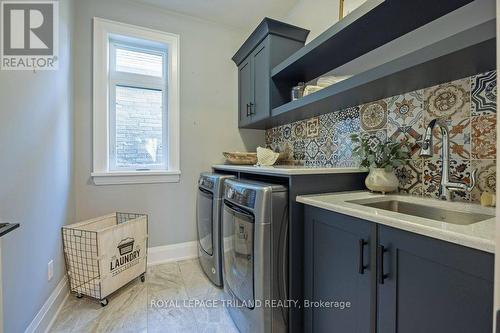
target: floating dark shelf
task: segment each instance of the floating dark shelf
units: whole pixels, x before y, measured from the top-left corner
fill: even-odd
[[[272,117],[261,122],[254,124],[249,128],[256,128],[263,129],[303,119],[392,96],[455,80],[496,68],[496,23],[494,19],[469,29],[369,70],[297,100],[287,103],[272,110]]]
[[[368,1],[308,44],[271,70],[274,81],[308,82],[329,71],[336,68],[420,27],[474,1],[472,0],[448,0],[444,1],[426,0],[413,1],[403,0],[368,0]]]

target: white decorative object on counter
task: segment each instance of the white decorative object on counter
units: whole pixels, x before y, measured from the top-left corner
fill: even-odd
[[[275,164],[280,156],[280,154],[279,153],[275,153],[273,150],[265,148],[259,147],[257,147],[257,165],[262,166],[271,166]]]
[[[365,180],[365,184],[369,190],[375,192],[388,193],[396,191],[398,189],[399,181],[393,171],[387,171],[383,168],[371,168],[369,173]]]

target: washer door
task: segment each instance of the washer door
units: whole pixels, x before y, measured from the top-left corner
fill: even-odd
[[[209,255],[213,255],[213,193],[200,187],[198,191],[197,204],[197,221],[198,237],[201,248]]]
[[[238,300],[240,300],[247,308],[254,308],[254,293],[253,268],[254,216],[250,213],[229,202],[225,201],[224,206],[223,225],[224,245],[224,271],[227,286]]]

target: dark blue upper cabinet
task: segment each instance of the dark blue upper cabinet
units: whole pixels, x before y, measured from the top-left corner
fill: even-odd
[[[252,102],[253,98],[252,92],[253,90],[252,84],[253,80],[252,76],[253,74],[251,61],[251,57],[248,57],[241,63],[238,69],[238,89],[239,111],[239,124],[243,125],[247,124],[250,120],[249,113],[250,103]]]
[[[304,29],[271,19],[265,18],[232,58],[238,68],[238,107],[239,127],[259,127],[259,123],[263,122],[270,117],[272,108],[283,103],[289,96],[281,96],[279,90],[271,82],[271,69],[293,53],[303,47],[309,31]]]

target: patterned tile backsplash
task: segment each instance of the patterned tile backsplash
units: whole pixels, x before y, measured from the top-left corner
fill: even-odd
[[[450,139],[450,167],[452,178],[469,182],[472,170],[478,169],[477,186],[470,194],[458,193],[456,197],[465,200],[478,201],[483,191],[495,192],[496,179],[496,96],[497,92],[496,71],[485,73],[443,84],[330,113],[309,119],[276,127],[266,131],[266,144],[273,150],[286,153],[287,159],[283,164],[295,164],[313,167],[352,167],[358,165],[352,155],[353,145],[350,139],[352,132],[368,137],[372,146],[385,142],[389,139],[407,141],[411,148],[411,158],[395,171],[400,181],[400,192],[420,196],[437,197],[440,180],[441,161],[439,159],[442,142],[440,133],[437,128],[434,133],[434,157],[427,159],[419,158],[419,143],[429,121],[435,118],[442,118],[447,121]]]

